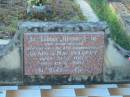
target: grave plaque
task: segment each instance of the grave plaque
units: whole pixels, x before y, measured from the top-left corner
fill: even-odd
[[[25,75],[62,75],[75,74],[73,75],[79,74],[83,74],[94,75],[101,74],[102,72],[104,60],[104,32],[97,32],[93,33],[84,32],[80,33],[24,33],[24,71]]]

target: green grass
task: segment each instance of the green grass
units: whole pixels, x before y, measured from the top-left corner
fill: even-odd
[[[111,32],[111,38],[122,47],[128,50],[130,50],[130,36],[129,39],[125,32],[125,30],[123,28],[122,24],[119,19],[115,11],[112,11],[114,10],[110,7],[108,2],[106,1],[108,0],[89,0],[89,2],[91,6],[94,10],[99,18],[102,20],[107,22]]]

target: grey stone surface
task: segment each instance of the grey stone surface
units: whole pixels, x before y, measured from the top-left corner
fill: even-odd
[[[107,26],[106,22],[89,22],[85,21],[77,22],[70,22],[72,21],[66,22],[48,22],[36,21],[38,22],[30,21],[26,21],[24,22],[20,22],[19,25],[19,30],[24,30],[28,32],[70,32],[72,31],[77,32],[90,31],[88,32],[93,31],[91,32],[100,31],[104,31],[107,27]]]
[[[18,37],[19,37],[19,33],[16,33],[14,37],[12,39],[8,40],[0,40],[1,41],[0,48],[0,84],[19,84],[21,83],[23,79],[22,78],[22,72],[23,68],[21,62],[22,61],[21,56],[21,49]]]
[[[127,82],[125,81],[129,82],[130,78],[130,65],[129,67],[130,63],[127,58],[124,57],[122,53],[124,53],[124,49],[123,52],[118,51],[117,48],[115,48],[114,44],[116,43],[110,39],[109,40],[108,45],[106,49],[105,50],[105,58],[104,71],[104,75],[103,79],[104,77],[104,82],[110,82],[108,83],[115,82],[119,83],[122,82]]]

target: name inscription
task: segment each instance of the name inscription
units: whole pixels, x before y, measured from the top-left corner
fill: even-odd
[[[24,65],[25,71],[24,69],[25,75],[56,75],[75,74],[91,74],[96,75],[102,73],[102,69],[104,61],[104,33],[102,32],[93,33],[89,33],[85,32],[87,33],[24,33]]]

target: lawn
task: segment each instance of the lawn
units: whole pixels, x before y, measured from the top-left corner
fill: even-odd
[[[112,9],[107,0],[89,0],[89,2],[91,6],[94,10],[99,18],[103,21],[106,21],[107,22],[111,32],[111,38],[122,47],[128,50],[130,50],[130,37],[127,36],[121,22],[120,21],[115,11]]]

